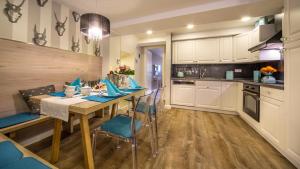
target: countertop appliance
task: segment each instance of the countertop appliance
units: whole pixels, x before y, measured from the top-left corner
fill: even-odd
[[[248,114],[248,115],[254,119],[259,122],[260,118],[260,87],[261,86],[252,84],[244,83],[243,88],[243,108],[244,112]]]

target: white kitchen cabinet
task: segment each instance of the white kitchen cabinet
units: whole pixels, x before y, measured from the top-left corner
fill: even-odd
[[[299,87],[300,79],[299,72],[300,58],[299,56],[300,50],[300,1],[299,0],[284,0],[284,11],[285,9],[284,18],[283,32],[284,34],[284,44],[285,52],[284,50],[285,84],[285,111],[287,119],[286,130],[286,144],[285,153],[289,156],[287,156],[293,163],[297,168],[300,168],[300,135],[299,133],[300,129],[300,125],[299,121],[300,117],[299,105],[300,95],[300,85]]]
[[[237,91],[237,84],[234,82],[222,82],[221,93],[221,107],[223,110],[232,111],[236,111],[236,107]]]
[[[234,61],[237,62],[248,62],[252,61],[252,57],[251,53],[247,50],[250,48],[251,44],[251,32],[246,32],[248,33],[245,33],[234,36]]]
[[[220,108],[221,94],[221,82],[215,81],[197,81],[196,90],[195,94],[196,92],[195,106],[198,107],[209,108],[216,109]]]
[[[237,86],[237,103],[236,101],[237,107],[237,112],[241,115],[243,111],[243,90],[242,92],[243,88],[243,83],[238,83]]]
[[[172,104],[186,106],[194,106],[195,100],[195,86],[193,85],[184,85],[180,84],[182,85],[172,85],[172,95],[171,100]]]
[[[220,62],[230,62],[228,63],[233,62],[233,37],[229,36],[231,37],[224,37],[220,38]]]
[[[284,3],[284,22],[283,30],[284,28],[283,34],[284,32],[284,37],[285,41],[292,42],[298,40],[300,40],[300,1],[298,0],[285,0]]]
[[[218,38],[210,38],[206,39],[200,39],[195,41],[195,56],[198,63],[215,63],[219,62],[220,52],[220,39]]]
[[[195,55],[195,41],[193,40],[187,40],[185,41],[181,41],[173,42],[173,63],[176,64],[182,64],[197,63],[197,61]]]
[[[288,41],[285,45],[286,51],[284,52],[285,70],[285,80],[286,104],[287,120],[287,152],[289,156],[293,158],[295,162],[294,164],[300,169],[300,121],[299,123],[300,115],[300,108],[299,110],[300,102],[300,84],[299,86],[300,80],[299,71],[300,59],[299,55],[300,51],[300,40],[292,42]]]
[[[285,114],[284,111],[283,93],[283,91],[281,90],[274,89],[261,87],[260,114],[261,131],[264,136],[275,146],[279,146],[279,147],[283,146],[284,138]]]

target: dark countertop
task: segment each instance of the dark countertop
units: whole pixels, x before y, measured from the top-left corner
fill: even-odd
[[[257,82],[255,82],[251,79],[235,78],[237,79],[231,80],[227,80],[224,78],[210,78],[212,77],[204,78],[200,79],[200,78],[187,77],[185,78],[171,78],[171,80],[187,80],[204,81],[221,81],[234,82],[238,82],[252,84],[261,86],[266,87],[273,88],[277,89],[284,90],[284,84],[279,83],[277,84],[268,84]]]

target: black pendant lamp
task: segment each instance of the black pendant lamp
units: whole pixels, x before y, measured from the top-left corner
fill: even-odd
[[[99,14],[93,13],[87,13],[82,15],[81,14],[80,23],[80,31],[86,36],[90,39],[97,40],[101,40],[101,39],[109,36],[110,34],[110,22],[108,18]]]

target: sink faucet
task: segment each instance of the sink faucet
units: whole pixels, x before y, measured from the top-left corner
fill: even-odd
[[[205,77],[207,70],[205,67],[204,69],[200,69],[200,78],[203,79]]]

